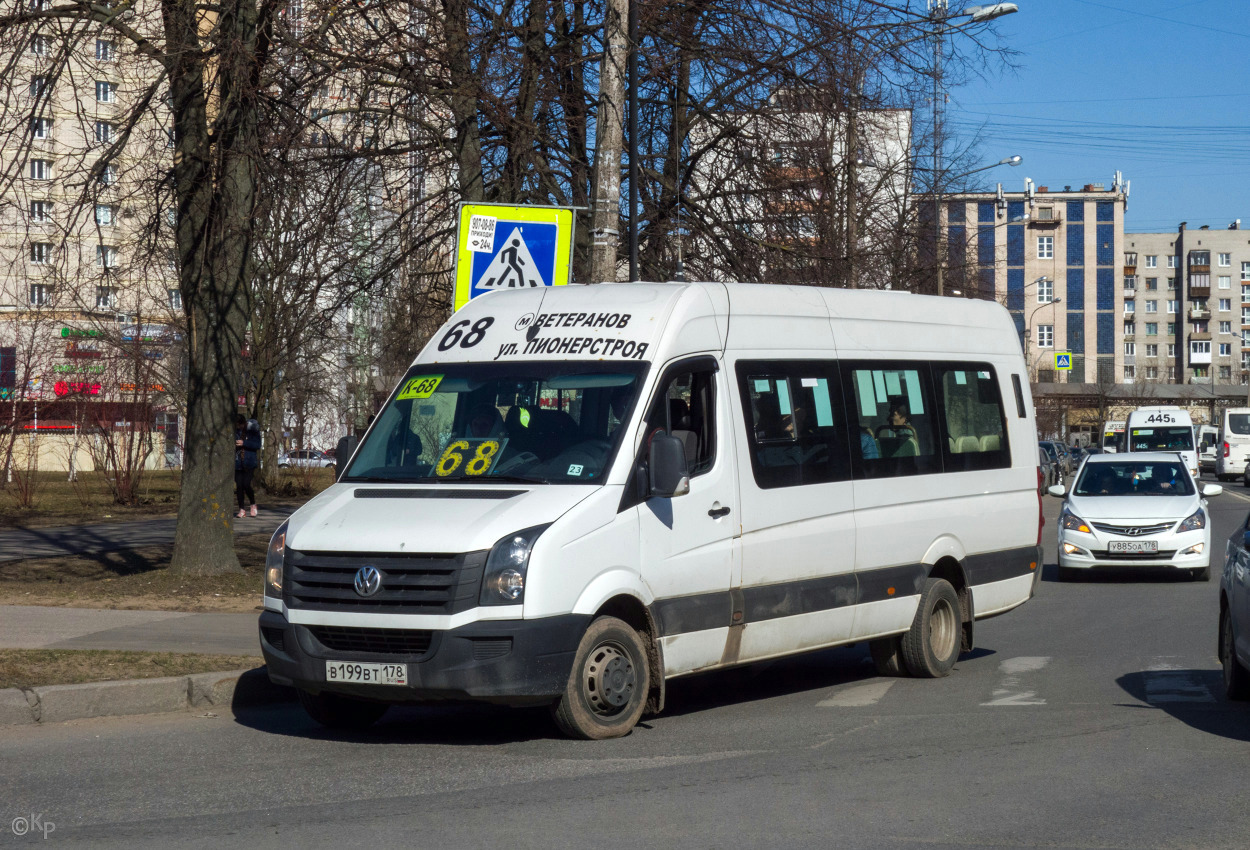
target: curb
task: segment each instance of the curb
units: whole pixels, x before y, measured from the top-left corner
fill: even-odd
[[[0,689],[0,726],[52,723],[86,718],[175,712],[189,708],[226,707],[233,709],[294,700],[294,690],[271,683],[264,666],[252,669],[161,678],[125,680],[69,685],[42,686],[28,689]]]

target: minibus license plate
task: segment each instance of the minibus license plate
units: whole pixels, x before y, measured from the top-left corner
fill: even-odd
[[[407,664],[390,664],[338,662],[326,661],[326,682],[360,683],[390,685],[408,685]]]
[[[1118,554],[1153,554],[1158,552],[1158,541],[1150,540],[1152,541],[1113,541],[1108,544],[1109,553]]]

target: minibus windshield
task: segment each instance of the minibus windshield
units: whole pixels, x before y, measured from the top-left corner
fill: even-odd
[[[647,365],[597,362],[537,361],[529,362],[418,365],[410,370],[370,429],[342,480],[349,482],[436,482],[601,483],[624,434],[622,426],[634,404]]]
[[[1166,427],[1133,428],[1130,437],[1131,451],[1137,452],[1150,451],[1194,451],[1193,431],[1191,427],[1185,426]]]

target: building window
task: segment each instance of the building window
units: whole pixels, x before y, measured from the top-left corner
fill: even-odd
[[[117,310],[117,291],[114,287],[96,286],[96,302],[95,306],[97,310]]]
[[[1126,336],[1131,336],[1135,335],[1136,325],[1134,321],[1126,321],[1123,326],[1123,334]]]
[[[1126,382],[1131,381],[1135,379],[1135,367],[1131,365],[1127,365],[1123,367],[1124,369],[1124,377]]]
[[[1168,255],[1166,258],[1167,262],[1166,264],[1169,269],[1176,269],[1176,255]]]
[[[1224,356],[1231,356],[1232,351],[1231,350],[1232,347],[1230,343],[1220,343],[1218,349],[1219,355]]]
[[[97,225],[104,226],[112,226],[115,222],[115,208],[109,205],[101,204],[95,205],[95,220]]]
[[[53,299],[53,287],[49,284],[31,284],[29,288],[29,298],[31,306],[47,306],[51,304]]]
[[[1125,252],[1124,257],[1124,264],[1127,266],[1137,266],[1137,252]]]
[[[113,61],[115,57],[115,43],[111,40],[101,39],[97,39],[95,47],[95,58],[100,61]]]
[[[1124,302],[1124,313],[1129,316],[1135,312],[1135,301],[1129,300]]]
[[[1145,312],[1148,314],[1153,314],[1157,313],[1158,300],[1146,300],[1145,303]]]
[[[1176,335],[1176,322],[1167,322],[1167,335],[1172,336]]]
[[[42,265],[51,262],[52,248],[51,243],[35,242],[30,243],[30,252],[29,256],[31,264],[37,264]]]
[[[1224,334],[1232,334],[1231,321],[1219,321],[1219,333]]]
[[[1198,378],[1205,378],[1209,377],[1209,367],[1205,366],[1193,366],[1192,371],[1193,377]]]
[[[36,75],[31,78],[29,89],[30,97],[37,98],[43,94],[47,87],[47,78],[41,75]]]
[[[1250,303],[1250,285],[1243,284],[1242,289],[1242,299],[1241,299],[1243,303]]]
[[[100,185],[105,186],[113,186],[117,181],[117,168],[115,164],[108,164],[100,171],[99,180]]]
[[[45,118],[35,118],[31,120],[31,130],[33,139],[44,140],[50,138],[52,123],[51,119]]]
[[[1167,370],[1167,379],[1170,381],[1175,381],[1177,374],[1177,370],[1175,366],[1169,366]]]
[[[1054,207],[1047,206],[1037,208],[1037,219],[1041,221],[1055,221]]]
[[[106,81],[95,81],[96,102],[101,103],[114,103],[116,98],[116,84]]]
[[[1145,332],[1147,336],[1154,336],[1158,335],[1158,323],[1152,322],[1147,322],[1145,325]]]
[[[1231,289],[1231,276],[1227,275],[1220,275],[1218,278],[1218,289]]]
[[[105,268],[112,268],[116,266],[117,262],[117,250],[115,246],[98,245],[96,265]]]
[[[1246,281],[1250,281],[1250,262],[1242,262],[1241,267],[1241,280]]]
[[[182,298],[180,289],[168,289],[168,297],[170,309],[173,311],[182,311]]]
[[[1053,259],[1054,255],[1054,236],[1039,236],[1037,239],[1037,259]]]
[[[1037,329],[1038,345],[1039,348],[1053,348],[1054,344],[1054,325],[1038,325]]]
[[[1177,313],[1179,304],[1179,300],[1167,300],[1167,308],[1166,312],[1169,314],[1173,314]]]
[[[51,176],[51,167],[52,163],[48,160],[32,159],[29,163],[29,175],[32,180],[48,180]]]
[[[1171,358],[1176,356],[1176,347],[1174,343],[1168,343],[1166,347],[1167,356]]]
[[[1224,298],[1220,298],[1218,301],[1219,311],[1231,311],[1231,299]]]
[[[1127,356],[1135,356],[1135,342],[1124,342],[1124,354]]]
[[[50,39],[45,35],[36,35],[32,37],[30,44],[30,53],[39,56],[48,56],[50,52]]]
[[[1146,287],[1147,291],[1157,291],[1158,287],[1158,277],[1147,277],[1146,280]]]
[[[1204,312],[1208,311],[1208,306],[1207,299],[1203,298],[1193,298],[1191,301],[1191,309],[1195,311]]]
[[[1218,263],[1219,267],[1231,267],[1231,253],[1218,253]]]
[[[1147,344],[1145,347],[1145,355],[1148,357],[1158,357],[1158,344]]]
[[[1147,379],[1158,379],[1158,368],[1154,366],[1148,366],[1144,368],[1144,377]]]
[[[1205,250],[1189,251],[1189,265],[1210,266],[1210,252]]]
[[[96,121],[94,126],[95,140],[99,143],[110,143],[114,140],[115,134],[114,125],[109,122],[103,121]]]
[[[1166,280],[1166,286],[1168,290],[1176,290],[1176,277],[1168,277]]]
[[[1126,276],[1124,279],[1124,287],[1126,291],[1135,291],[1137,288],[1137,276]]]
[[[1146,255],[1145,260],[1145,266],[1148,268],[1157,268],[1157,255]]]
[[[30,221],[33,223],[48,223],[51,219],[51,214],[52,204],[49,200],[30,201]]]
[[[1037,285],[1037,299],[1038,303],[1049,303],[1053,301],[1053,281],[1048,278],[1043,277],[1038,280]]]
[[[1222,365],[1218,367],[1219,369],[1219,378],[1222,380],[1231,380],[1231,366],[1227,365]]]
[[[1204,320],[1200,321],[1194,321],[1192,324],[1192,329],[1194,333],[1209,333],[1209,323]]]

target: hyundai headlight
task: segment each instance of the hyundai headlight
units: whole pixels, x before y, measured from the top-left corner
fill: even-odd
[[[1206,514],[1201,508],[1181,522],[1177,529],[1178,532],[1197,530],[1205,528],[1206,522]]]
[[[1079,517],[1065,509],[1061,517],[1061,527],[1065,529],[1078,531],[1085,533],[1092,533],[1091,528]]]
[[[265,595],[271,597],[282,598],[283,570],[288,522],[283,522],[273,534],[266,554],[265,567]]]
[[[483,605],[510,605],[523,603],[528,561],[537,538],[549,526],[543,525],[523,530],[506,536],[497,542],[491,550],[486,563],[479,603]]]

